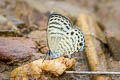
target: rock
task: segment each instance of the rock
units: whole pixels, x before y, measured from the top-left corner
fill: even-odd
[[[47,39],[46,32],[47,31],[42,31],[37,30],[30,32],[28,35],[29,38],[38,39],[40,39],[40,41],[46,41],[47,40],[46,37]]]
[[[1,73],[0,74],[0,80],[9,80],[9,76],[7,74]]]
[[[120,15],[119,16],[120,12],[120,1],[119,0],[114,2],[113,0],[111,3],[106,2],[108,3],[104,4],[104,6],[101,6],[99,10],[97,12],[97,16],[99,16],[100,21],[103,25],[104,23],[104,29],[106,30],[104,30],[106,34],[105,33],[108,43],[108,45],[109,49],[112,53],[115,60],[120,60],[120,53],[119,55],[120,51],[119,49],[120,43],[119,39],[120,41],[120,17],[119,19]]]
[[[25,24],[23,21],[19,20],[13,16],[12,15],[8,15],[8,19],[12,21],[14,24],[18,26],[22,24]]]
[[[41,53],[47,54],[46,53],[48,52],[49,48],[46,46],[40,49]]]
[[[45,30],[47,27],[47,23],[48,15],[47,17],[46,13],[39,12],[39,11],[35,9],[30,7],[29,5],[22,1],[17,1],[21,4],[17,4],[14,11],[15,11],[15,14],[14,14],[18,19],[23,21],[24,22],[26,26],[25,27],[23,26],[20,27],[22,34],[24,32],[25,34],[26,30],[29,34],[30,31],[37,30]],[[22,7],[22,11],[21,9]]]
[[[32,39],[21,38],[15,37],[17,38],[13,37],[15,38],[11,37],[13,38],[8,38],[0,37],[0,60],[8,61],[12,61],[20,59],[24,59],[32,55],[33,52],[35,52],[35,45],[34,41],[30,40]]]
[[[119,50],[120,46],[120,36],[115,36],[113,32],[108,32],[106,35],[108,41],[108,45],[110,49],[110,50],[112,53],[113,57],[115,60],[119,60],[120,62],[120,48]]]
[[[20,32],[16,26],[13,22],[12,20],[8,19],[8,17],[3,17],[5,16],[0,15],[0,36],[13,36],[20,35]]]
[[[33,31],[27,35],[29,36],[27,37],[31,38],[36,39],[37,46],[37,50],[38,48],[40,52],[43,53],[47,53],[48,49],[49,50],[47,46],[47,38],[46,31],[42,30],[42,31],[35,30],[37,31]]]

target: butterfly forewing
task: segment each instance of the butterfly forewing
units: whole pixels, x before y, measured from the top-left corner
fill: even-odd
[[[63,36],[64,35],[65,35],[68,30],[72,29],[72,25],[70,21],[65,17],[59,14],[51,14],[48,21],[48,28],[47,32],[48,38],[48,43],[49,47],[52,52],[55,52],[58,46],[57,46],[61,40]]]
[[[72,29],[72,25],[70,21],[65,17],[59,14],[51,14],[48,21],[48,30],[53,30],[53,31],[58,32],[59,30],[59,34],[61,31],[63,33],[71,29]],[[56,31],[56,29],[57,29],[57,30]],[[51,32],[51,31],[50,31],[50,32]]]

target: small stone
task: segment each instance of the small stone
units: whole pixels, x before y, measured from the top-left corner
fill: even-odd
[[[119,50],[120,46],[120,36],[113,35],[115,34],[112,32],[107,32],[106,37],[107,37],[108,45],[110,49],[110,50],[112,53],[114,59],[118,61],[119,60],[120,62],[120,48]]]
[[[35,52],[35,44],[31,39],[21,38],[16,37],[18,38],[15,37],[9,38],[0,37],[0,60],[8,61],[12,61],[20,59],[24,59],[32,55],[33,52]]]
[[[0,73],[0,80],[9,80],[9,75],[2,73]]]
[[[100,20],[100,22],[104,25],[101,27],[104,27],[104,31],[106,32],[106,35],[108,43],[109,50],[112,52],[112,56],[113,56],[115,60],[120,60],[120,49],[119,51],[120,43],[120,17],[119,19],[120,15],[119,16],[120,12],[120,9],[119,11],[120,5],[119,1],[120,2],[119,0],[114,2],[112,0],[111,4],[102,4],[102,6],[99,6],[99,9],[96,14]],[[110,8],[111,6],[111,10]]]

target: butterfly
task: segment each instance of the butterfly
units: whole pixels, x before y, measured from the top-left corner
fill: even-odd
[[[50,59],[52,59],[62,56],[69,56],[67,57],[71,58],[71,55],[76,52],[83,51],[85,43],[85,41],[83,33],[80,29],[81,28],[73,26],[69,19],[64,16],[60,14],[54,14],[54,13],[50,15],[48,21],[47,36],[47,41],[49,49],[47,53],[46,54],[45,60],[46,58],[47,60],[49,56]]]

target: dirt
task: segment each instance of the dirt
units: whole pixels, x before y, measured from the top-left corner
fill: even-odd
[[[11,0],[13,1],[5,0],[0,0],[0,15],[2,18],[0,16],[0,31],[0,37],[17,37],[21,38],[26,37],[24,38],[32,39],[32,41],[36,43],[35,48],[36,46],[35,52],[28,58],[24,57],[21,61],[17,60],[19,58],[16,58],[11,61],[1,60],[0,62],[0,80],[9,80],[10,74],[11,71],[17,67],[35,60],[40,58],[44,56],[45,55],[41,53],[46,53],[48,49],[47,45],[46,36],[47,35],[43,36],[45,33],[46,35],[47,24],[48,14],[49,16],[50,12],[51,5],[56,4],[53,9],[56,9],[56,12],[59,12],[68,16],[72,19],[73,23],[76,23],[77,17],[79,12],[81,12],[81,9],[85,9],[85,13],[87,12],[86,9],[97,16],[98,21],[103,25],[104,25],[104,30],[102,31],[111,31],[116,32],[115,35],[116,36],[117,35],[118,37],[119,33],[118,32],[120,28],[119,25],[119,11],[118,7],[120,7],[119,2],[119,0],[114,1],[112,0],[90,0],[92,1],[86,0],[63,0],[59,1],[53,0],[52,1],[46,0],[46,2],[43,0],[39,0],[38,3],[38,4],[42,2],[44,3],[42,4],[47,4],[50,6],[48,10],[47,11],[47,7],[45,8],[39,6],[40,11],[36,9],[31,6],[33,4],[29,5],[25,0],[18,1],[20,0]],[[105,51],[106,51],[106,59],[108,66],[108,71],[120,71],[120,61],[116,61],[111,54],[112,53],[107,43],[103,43]],[[65,74],[65,73],[59,77],[59,78],[49,74],[49,73],[44,74],[51,79],[49,80],[90,80],[91,76],[85,75]],[[74,55],[74,56],[77,61],[75,67],[71,70],[80,71],[89,71],[89,69],[85,56],[84,52],[82,52],[79,54]],[[120,76],[118,75],[112,75],[112,79],[115,80],[120,80]],[[39,39],[33,39],[37,37]],[[10,32],[12,29],[12,33]],[[71,10],[69,9],[70,7],[71,9]],[[1,35],[1,34],[5,34],[3,35]],[[18,53],[17,57],[19,55]],[[1,48],[1,44],[0,46]],[[0,58],[1,59],[1,55]]]

